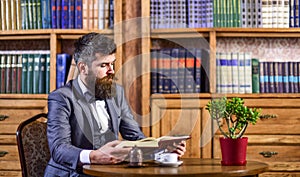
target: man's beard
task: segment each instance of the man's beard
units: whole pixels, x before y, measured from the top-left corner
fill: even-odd
[[[92,85],[94,85],[94,87],[95,98],[98,99],[102,100],[111,98],[115,96],[116,95],[116,91],[115,84],[113,81],[115,76],[114,74],[111,74],[102,78],[97,78],[96,76],[96,80],[88,79],[89,81],[90,88],[93,88]]]

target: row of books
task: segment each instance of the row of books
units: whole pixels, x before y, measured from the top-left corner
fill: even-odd
[[[151,27],[152,29],[161,28],[192,28],[209,27],[213,27],[213,0],[150,0],[150,7]]]
[[[300,89],[300,62],[296,61],[261,61],[256,58],[252,58],[251,53],[239,52],[217,52],[216,57],[216,92],[219,93],[299,93]]]
[[[219,93],[252,93],[252,70],[251,53],[237,52],[217,52],[216,55],[216,92]]]
[[[260,27],[265,28],[280,28],[299,27],[299,19],[300,0],[151,0],[150,3],[151,29],[160,28],[191,28],[214,27],[239,27],[256,28]]]
[[[258,88],[260,93],[299,93],[300,91],[300,62],[298,61],[277,62],[273,61],[265,61],[261,62],[257,62],[259,67],[259,73],[254,77],[258,78],[259,76],[259,83]]]
[[[12,93],[35,94],[40,94],[49,93],[50,65],[50,51],[0,51],[0,78],[1,82],[0,91],[2,93]]]
[[[10,30],[33,29],[47,29],[51,28],[56,29],[102,29],[113,28],[114,22],[114,0],[13,0],[0,0],[0,30]]]
[[[60,87],[64,86],[67,80],[71,64],[72,60],[72,56],[66,53],[56,54],[56,88],[60,88]]]
[[[162,49],[152,49],[151,54],[151,93],[200,93],[209,92],[209,82],[208,78],[209,74],[209,51],[205,49],[197,48],[191,48],[187,49],[181,48],[164,48]]]

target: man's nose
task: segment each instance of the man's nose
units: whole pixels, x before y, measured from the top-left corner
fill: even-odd
[[[107,72],[111,74],[115,73],[114,72],[114,70],[113,65],[108,65],[108,71]]]

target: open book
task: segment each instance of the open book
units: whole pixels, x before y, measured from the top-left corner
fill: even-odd
[[[169,146],[176,146],[176,144],[182,142],[180,141],[186,140],[190,138],[190,136],[186,135],[184,136],[163,136],[158,138],[150,137],[135,141],[123,141],[116,147],[132,147],[136,146],[142,148],[165,148]]]

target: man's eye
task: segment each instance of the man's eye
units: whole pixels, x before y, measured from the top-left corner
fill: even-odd
[[[105,68],[107,64],[101,64],[100,67],[104,68],[104,66]]]

